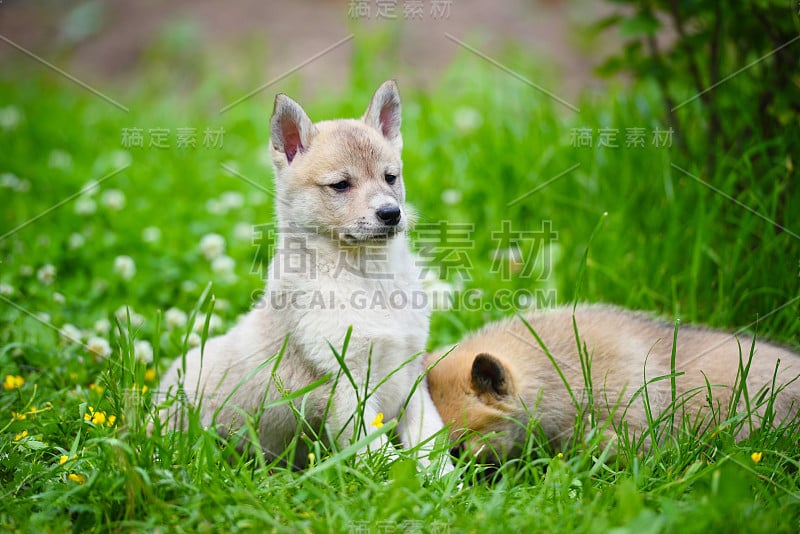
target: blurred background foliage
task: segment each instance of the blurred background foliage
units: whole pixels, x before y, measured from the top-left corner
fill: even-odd
[[[582,12],[557,2],[526,5],[527,13],[568,19],[570,49],[594,57],[605,82],[588,75],[581,88],[570,87],[539,49],[524,46],[516,33],[499,45],[477,27],[461,24],[476,54],[437,33],[425,34],[432,47],[448,44],[452,57],[445,68],[419,79],[405,48],[416,21],[353,20],[338,6],[338,24],[355,33],[352,42],[285,78],[265,76],[263,65],[279,62],[283,43],[271,34],[244,33],[218,49],[208,49],[209,22],[198,15],[166,17],[139,51],[136,63],[119,78],[90,77],[130,109],[124,113],[25,57],[13,57],[2,77],[4,99],[24,116],[17,128],[5,132],[2,171],[30,178],[38,195],[4,195],[3,226],[9,229],[125,161],[131,165],[114,180],[130,199],[123,213],[81,220],[67,207],[0,244],[6,258],[5,279],[16,286],[18,264],[55,263],[65,283],[95,318],[129,301],[153,311],[175,305],[188,309],[207,281],[215,281],[217,294],[234,303],[228,322],[248,306],[268,260],[266,248],[241,237],[241,224],[268,224],[272,219],[267,121],[274,92],[287,92],[301,101],[314,119],[360,115],[374,88],[386,78],[399,77],[404,104],[405,170],[410,199],[419,211],[420,224],[457,223],[472,225],[469,250],[452,252],[468,269],[438,270],[446,291],[480,291],[481,306],[436,313],[431,344],[455,340],[466,330],[525,306],[600,300],[719,326],[744,326],[790,302],[766,320],[767,333],[785,340],[796,340],[799,251],[794,214],[800,212],[800,196],[796,176],[798,46],[796,9],[781,2],[616,2]],[[120,5],[84,1],[57,19],[56,59],[81,58],[86,45],[112,32]],[[123,148],[120,132],[131,127],[150,128],[222,128],[225,144],[217,150]],[[225,235],[240,277],[235,285],[221,280],[198,257],[197,243],[208,231]],[[101,270],[122,253],[134,255],[139,271],[136,284],[112,284]],[[552,226],[552,240],[502,238],[503,220],[513,232],[536,232],[546,222]],[[246,199],[241,207],[217,214],[213,208],[229,189]],[[644,147],[626,147],[625,132],[631,127],[646,131]],[[162,242],[142,243],[142,221],[161,229]],[[531,292],[527,298],[501,305],[493,297],[501,291]],[[76,231],[89,237],[85,250],[71,250],[64,243]],[[52,168],[52,150],[67,152],[71,163],[67,168]],[[616,146],[602,146],[597,135],[602,130],[617,131]],[[581,129],[591,131],[593,146],[577,146],[574,138]],[[671,143],[657,146],[653,134],[669,130]],[[225,108],[259,86],[264,89],[230,109]],[[515,13],[510,10],[486,18],[486,26]],[[588,266],[580,288],[577,282],[588,247]],[[314,81],[342,63],[329,82]],[[588,238],[601,220],[600,230],[591,244]],[[570,109],[547,92],[580,110]]]
[[[592,28],[599,32],[616,30],[623,40],[623,49],[610,57],[598,70],[604,76],[626,71],[640,80],[653,80],[658,86],[670,124],[683,133],[679,146],[690,157],[706,159],[705,172],[714,172],[716,165],[727,166],[731,158],[752,151],[754,144],[763,145],[764,159],[761,164],[765,172],[784,157],[789,171],[793,165],[790,154],[780,153],[780,144],[773,141],[789,137],[796,141],[800,119],[800,55],[795,44],[800,38],[800,6],[796,1],[752,0],[738,2],[683,0],[649,1],[616,1],[622,8],[596,22]]]

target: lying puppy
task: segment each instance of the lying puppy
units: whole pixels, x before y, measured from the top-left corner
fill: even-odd
[[[429,373],[430,393],[445,423],[451,423],[451,440],[487,462],[498,463],[503,459],[519,456],[531,421],[540,426],[543,435],[555,447],[563,446],[573,436],[578,410],[563,381],[567,381],[578,404],[586,407],[588,399],[578,346],[590,360],[590,374],[598,427],[606,424],[605,437],[613,440],[624,416],[628,431],[640,436],[648,424],[642,387],[646,383],[652,418],[673,411],[677,432],[684,412],[696,422],[710,415],[709,389],[718,424],[725,420],[741,363],[747,368],[753,337],[693,327],[681,327],[678,333],[675,368],[676,400],[672,409],[671,371],[674,325],[608,305],[579,306],[575,313],[579,342],[574,333],[572,306],[528,313],[525,319],[540,338],[541,344],[519,317],[491,324],[461,341],[448,353],[444,350],[426,355],[426,365],[436,365]],[[772,407],[775,425],[796,416],[800,402],[800,355],[773,344],[757,341],[745,382],[755,425],[761,425],[772,393],[776,393]],[[742,395],[736,403],[737,413],[746,412],[746,401]],[[747,436],[749,425],[744,423],[738,437]],[[560,369],[560,376],[544,347]]]
[[[396,83],[387,80],[375,93],[363,118],[313,123],[300,105],[284,95],[277,95],[271,123],[271,153],[275,174],[278,228],[276,252],[269,266],[264,297],[235,327],[175,361],[161,381],[161,401],[171,392],[200,408],[203,425],[217,425],[223,432],[236,432],[249,415],[257,421],[260,444],[268,457],[279,458],[288,450],[295,451],[292,462],[297,468],[306,465],[308,451],[298,436],[304,433],[343,445],[397,417],[400,440],[407,448],[419,445],[443,427],[422,379],[421,355],[428,335],[429,309],[423,295],[422,278],[404,234],[408,224],[402,168],[401,108]],[[173,427],[178,426],[179,409],[167,407],[161,413]]]

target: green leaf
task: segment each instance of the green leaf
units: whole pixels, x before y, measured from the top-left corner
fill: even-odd
[[[659,22],[651,13],[642,11],[630,18],[623,21],[620,25],[620,33],[622,37],[629,38],[636,38],[648,35],[654,35],[660,26]]]
[[[614,14],[604,17],[599,20],[591,25],[592,32],[599,33],[611,27],[612,26],[617,25],[624,20],[624,16],[619,13],[614,13]]]
[[[611,76],[623,70],[626,66],[624,61],[619,57],[611,57],[602,64],[595,69],[595,71],[599,76],[604,77]]]

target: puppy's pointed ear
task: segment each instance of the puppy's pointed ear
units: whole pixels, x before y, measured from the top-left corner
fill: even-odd
[[[376,129],[400,151],[402,148],[402,137],[400,132],[401,122],[401,107],[399,94],[396,82],[392,79],[383,83],[374,94],[363,119],[366,124]]]
[[[285,155],[286,165],[291,164],[296,155],[304,151],[309,145],[313,137],[317,132],[316,128],[301,106],[296,102],[284,94],[278,94],[275,100],[273,114],[270,122],[271,140],[274,149]]]
[[[505,396],[509,394],[510,388],[509,381],[505,367],[498,359],[491,355],[485,353],[481,353],[476,356],[473,362],[471,374],[471,381],[473,390],[478,394],[482,394],[486,393],[498,396]]]

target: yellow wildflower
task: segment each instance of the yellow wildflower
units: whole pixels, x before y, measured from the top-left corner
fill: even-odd
[[[12,416],[12,420],[13,419],[17,421],[24,421],[27,417],[24,413],[20,413],[13,411],[11,412]]]
[[[86,477],[81,474],[71,473],[68,475],[68,479],[79,484],[84,484],[86,481]]]
[[[89,389],[98,393],[98,394],[102,394],[104,391],[104,387],[93,383],[89,385]]]
[[[144,380],[147,382],[152,382],[155,380],[156,376],[156,372],[154,368],[150,368],[145,371],[144,376]]]
[[[143,385],[141,391],[141,392],[143,396],[148,390],[149,389],[147,385]]]
[[[557,454],[557,458],[562,459],[564,455],[562,454],[564,453],[560,452]]]
[[[751,460],[755,463],[759,463],[761,460],[763,455],[762,452],[753,452],[751,455]]]
[[[105,424],[107,419],[106,414],[104,411],[97,411],[93,413],[92,418],[91,420],[93,424],[97,425],[101,425]]]
[[[62,465],[68,461],[69,457],[66,455],[61,455],[59,459],[59,465]]]
[[[107,422],[107,426],[109,426],[109,427],[114,425],[116,421],[116,416],[114,415],[110,415],[108,418]]]
[[[380,428],[384,425],[383,421],[384,415],[382,412],[379,412],[373,421],[371,422],[371,426],[375,427],[376,428]]]
[[[20,433],[15,435],[14,440],[15,441],[19,441],[24,438],[28,436],[28,432],[29,431],[25,430],[24,431]]]
[[[19,389],[25,383],[24,379],[20,376],[6,375],[3,383],[3,387],[6,391],[10,391],[15,389]]]

